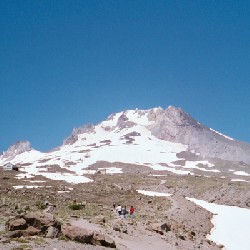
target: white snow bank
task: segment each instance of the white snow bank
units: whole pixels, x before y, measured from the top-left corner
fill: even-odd
[[[250,174],[247,173],[243,171],[237,171],[233,173],[233,174],[237,175],[246,176],[250,176]]]
[[[30,178],[34,178],[34,175],[33,175],[26,173],[25,174],[23,173],[21,174],[17,174],[15,178],[17,179]]]
[[[39,174],[49,179],[56,180],[63,180],[69,183],[79,184],[80,183],[86,183],[94,181],[88,178],[83,176],[75,175],[67,173],[52,173],[40,172]]]
[[[238,182],[236,181],[241,182],[250,182],[242,179],[231,179],[231,181]]]
[[[158,192],[152,191],[140,190],[136,190],[137,192],[148,196],[153,196],[166,197],[170,196],[173,194],[165,193]]]
[[[185,167],[190,168],[196,168],[197,165],[200,164],[204,165],[210,168],[215,166],[215,165],[207,161],[186,161],[185,166]]]
[[[169,163],[167,164],[171,167],[162,166],[161,164],[143,164],[150,167],[154,170],[161,171],[166,170],[175,174],[182,175],[187,175],[192,173],[189,171],[177,169],[175,169],[175,165],[171,163]]]
[[[196,169],[207,172],[213,172],[218,173],[216,172],[221,172],[220,170],[214,169],[206,169],[198,166],[198,164],[201,164],[207,166],[209,168],[214,167],[215,165],[207,161],[186,161],[185,166],[182,167],[185,168],[191,168]]]
[[[36,188],[43,188],[46,187],[44,188],[50,187],[52,186],[42,186],[28,185],[16,185],[18,186],[13,186],[14,189],[16,189],[29,188],[27,189]]]
[[[66,173],[57,172],[53,173],[49,172],[40,172],[39,169],[34,166],[32,168],[30,167],[26,169],[26,171],[30,171],[24,174],[20,174],[16,175],[17,180],[18,179],[27,178],[32,178],[38,175],[40,175],[52,180],[63,180],[69,183],[79,184],[80,183],[85,183],[94,181],[90,179],[81,175]]]
[[[33,183],[43,183],[47,181],[34,180],[34,181],[29,180],[25,180],[28,182]]]
[[[167,176],[169,175],[165,175],[155,174],[151,174],[149,175],[148,176],[163,177]]]
[[[96,170],[82,170],[82,174],[95,174],[96,172]]]
[[[140,114],[139,114],[137,110],[127,110],[125,113],[126,116],[128,117],[129,121],[135,122],[134,123],[139,125],[146,126],[150,125],[154,123],[153,121],[149,121],[149,120],[145,112],[145,111]]]
[[[106,172],[106,174],[118,174],[123,173],[122,170],[122,168],[112,167],[108,167],[110,168],[98,168],[98,170],[105,170]]]
[[[248,209],[232,206],[218,205],[213,203],[209,203],[205,201],[199,200],[192,198],[186,198],[201,206],[209,211],[214,214],[212,221],[215,227],[211,230],[211,234],[207,237],[218,244],[224,245],[226,250],[249,250],[250,242],[249,232],[250,224],[250,210]]]

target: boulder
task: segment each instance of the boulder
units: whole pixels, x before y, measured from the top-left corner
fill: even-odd
[[[56,238],[58,236],[59,232],[59,231],[56,227],[50,226],[48,229],[46,236],[46,238]]]
[[[103,246],[113,248],[117,247],[116,246],[115,241],[110,237],[107,235],[106,235],[99,233],[95,232],[92,240],[91,241],[92,244],[95,245]]]
[[[16,230],[14,231],[10,231],[12,232],[8,233],[7,237],[10,238],[18,238],[23,236],[24,235],[24,231],[26,230]]]
[[[9,220],[6,225],[7,226],[7,230],[12,231],[19,230],[23,230],[27,228],[28,226],[25,219],[21,218],[16,218]]]
[[[28,224],[29,225],[41,230],[44,234],[51,225],[59,230],[61,230],[61,224],[56,220],[52,214],[44,212],[31,212],[25,215],[24,214],[24,218]]]
[[[127,233],[127,226],[125,225],[123,225],[120,229],[121,232],[123,233]]]
[[[105,217],[102,215],[97,215],[99,216],[94,216],[96,217],[91,218],[89,222],[91,223],[100,224],[102,225],[105,224]]]
[[[114,220],[113,225],[113,230],[125,233],[127,233],[127,226],[124,222],[123,220]]]
[[[44,212],[48,213],[52,213],[54,211],[55,207],[54,206],[50,206],[50,205],[42,211],[44,211]]]
[[[92,238],[93,240],[94,232],[91,230],[90,230],[83,228],[78,227],[76,226],[68,225],[63,228],[63,235],[71,240],[73,240],[82,243],[91,243]]]
[[[152,231],[158,233],[162,235],[164,234],[164,232],[170,231],[170,227],[171,226],[167,225],[167,223],[150,223],[146,229],[150,231]]]
[[[41,230],[38,229],[32,226],[29,226],[24,232],[24,236],[29,236],[40,235],[41,234]]]
[[[6,229],[10,231],[11,231],[9,237],[13,238],[14,237],[29,236],[40,235],[46,235],[46,237],[52,238],[57,237],[61,230],[61,225],[51,214],[43,212],[31,212],[21,217],[24,217],[22,218],[18,217],[13,219],[10,219],[6,224]]]
[[[113,223],[113,230],[118,231],[120,231],[122,224],[123,224],[121,220],[114,220]]]
[[[9,238],[14,238],[25,237],[37,235],[40,235],[41,231],[31,226],[30,226],[25,230],[19,230],[11,231],[8,235]]]

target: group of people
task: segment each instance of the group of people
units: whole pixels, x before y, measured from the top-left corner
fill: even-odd
[[[135,211],[133,206],[131,206],[128,212],[126,206],[124,206],[122,207],[119,203],[118,206],[116,206],[116,203],[113,203],[113,207],[116,212],[120,218],[120,215],[121,217],[122,215],[125,220],[128,213],[130,218],[134,218],[134,211]]]

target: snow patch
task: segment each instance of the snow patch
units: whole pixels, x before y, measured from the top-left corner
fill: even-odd
[[[150,125],[154,123],[153,121],[149,121],[148,116],[147,117],[148,112],[147,110],[143,111],[131,110],[129,110],[125,112],[125,115],[128,117],[129,121],[135,122],[134,123],[142,126],[146,126]],[[141,114],[138,112],[142,112]]]
[[[171,196],[173,194],[165,193],[158,192],[152,191],[140,190],[136,190],[137,192],[143,194],[143,195],[152,196],[167,197]]]
[[[205,201],[192,198],[185,198],[204,208],[214,214],[212,221],[215,227],[211,230],[211,234],[206,237],[218,244],[224,245],[226,250],[233,250],[237,249],[244,250],[249,250],[250,242],[249,232],[250,224],[250,209],[241,208],[233,206],[219,205],[213,203],[209,203]]]
[[[233,173],[233,174],[237,175],[246,176],[250,176],[250,174],[247,173],[243,171],[237,171]]]
[[[30,178],[34,178],[35,176],[31,174],[25,173],[21,173],[23,174],[17,174],[15,178],[17,179]]]
[[[122,170],[122,168],[112,167],[108,167],[110,168],[98,168],[98,170],[105,170],[106,174],[118,174],[123,173]]]
[[[54,180],[61,180],[66,181],[66,182],[75,184],[84,183],[92,182],[94,180],[92,180],[88,178],[83,176],[75,175],[67,173],[46,173],[42,172],[44,173],[38,173],[41,175],[49,179]]]
[[[231,179],[231,181],[236,182],[250,182],[242,179],[241,179]]]
[[[14,190],[15,189],[29,188],[27,189],[35,188],[45,188],[43,187],[47,188],[52,186],[42,186],[28,185],[16,185],[18,186],[13,186]]]
[[[207,161],[186,161],[185,166],[182,167],[185,168],[191,168],[196,169],[207,172],[213,172],[218,173],[216,172],[221,172],[220,170],[214,169],[206,169],[198,166],[198,164],[201,164],[207,166],[209,168],[214,167],[215,165],[210,163]]]

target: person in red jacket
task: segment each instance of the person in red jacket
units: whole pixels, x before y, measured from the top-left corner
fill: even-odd
[[[134,207],[132,205],[130,208],[130,218],[134,218]]]

